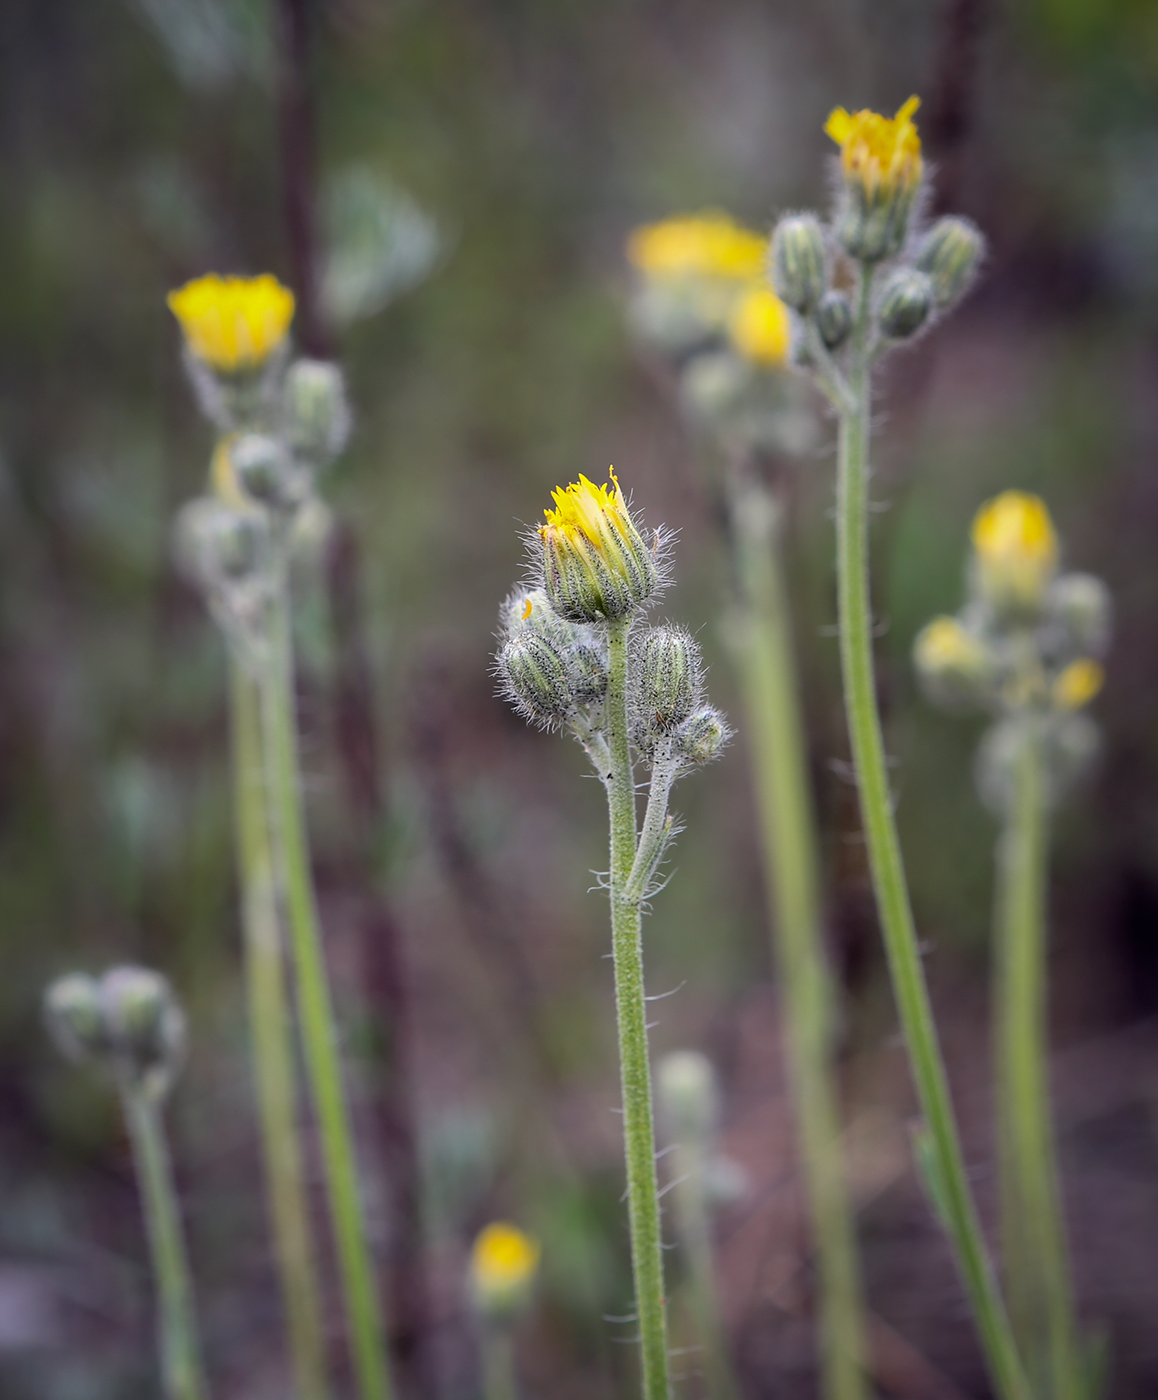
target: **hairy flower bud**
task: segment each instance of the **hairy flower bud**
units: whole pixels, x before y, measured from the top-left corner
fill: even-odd
[[[824,295],[827,283],[826,255],[824,234],[818,219],[812,215],[796,215],[782,218],[774,230],[771,247],[771,278],[776,291],[782,301],[802,315],[810,315]]]
[[[77,973],[60,977],[48,987],[44,1000],[45,1022],[60,1051],[75,1062],[98,1058],[108,1053],[109,1046],[104,1020],[99,983],[90,976]]]
[[[233,439],[228,448],[230,463],[238,485],[246,497],[266,505],[275,506],[285,503],[289,495],[289,483],[291,468],[283,448],[277,440],[264,434],[244,433]]]
[[[699,650],[693,638],[681,629],[667,624],[648,630],[636,645],[634,706],[636,725],[642,734],[659,735],[670,734],[690,715],[698,700],[700,689],[700,661]]]
[[[267,539],[267,531],[260,513],[253,510],[237,510],[212,497],[203,497],[187,503],[178,514],[175,530],[175,544],[178,566],[191,582],[199,587],[214,586],[249,576],[260,568]]]
[[[856,259],[872,263],[895,255],[903,246],[923,175],[920,140],[912,116],[920,102],[912,96],[891,120],[867,109],[851,114],[842,107],[832,111],[824,130],[841,148],[841,169],[844,195],[836,220],[837,234],[847,251]]]
[[[816,322],[822,341],[829,350],[836,350],[842,345],[849,335],[852,325],[852,313],[848,298],[840,291],[829,291],[821,300],[816,310]]]
[[[720,752],[731,735],[731,730],[722,714],[712,706],[704,706],[693,713],[676,731],[675,750],[688,764],[701,765],[713,760]]]
[[[668,1134],[676,1140],[707,1140],[715,1130],[718,1113],[718,1092],[715,1073],[710,1060],[703,1054],[693,1051],[675,1051],[664,1056],[658,1063],[656,1073],[658,1106]]]
[[[1054,706],[1060,710],[1073,711],[1083,708],[1101,691],[1104,681],[1104,670],[1100,663],[1089,658],[1082,658],[1072,662],[1057,675],[1052,685],[1050,697]]]
[[[547,523],[538,530],[542,541],[545,590],[554,610],[567,621],[592,623],[619,620],[631,612],[655,592],[659,581],[655,559],[638,532],[612,469],[610,485],[599,487],[581,475],[579,482],[553,492],[556,508],[545,511]]]
[[[934,619],[921,630],[914,642],[914,664],[923,689],[932,701],[949,709],[958,709],[984,703],[989,693],[993,678],[993,659],[981,640],[955,618],[943,616]]]
[[[107,1030],[114,1055],[121,1066],[127,1067],[138,1085],[162,1092],[183,1057],[185,1044],[185,1019],[166,978],[151,970],[134,966],[121,966],[109,970],[102,979],[101,991]]]
[[[288,440],[294,451],[313,465],[320,466],[332,460],[343,450],[350,433],[350,416],[342,373],[338,366],[330,362],[300,358],[291,365],[286,375],[283,393]]]
[[[526,716],[546,725],[562,724],[573,707],[574,700],[568,668],[562,656],[550,642],[534,631],[524,630],[506,642],[499,653],[498,664],[500,673],[507,685],[511,699]]]
[[[1047,621],[1057,632],[1057,650],[1063,655],[1075,657],[1101,655],[1108,645],[1112,613],[1112,600],[1108,589],[1102,581],[1093,575],[1075,572],[1061,575],[1054,580],[1048,591],[1046,606]]]
[[[892,340],[902,340],[910,337],[920,330],[927,320],[933,305],[932,283],[925,273],[909,268],[897,268],[886,278],[880,294],[877,310],[877,322],[883,334]]]
[[[1005,622],[1026,622],[1039,620],[1057,568],[1058,542],[1048,510],[1039,496],[1008,490],[984,505],[977,513],[971,530],[974,555],[971,572],[975,594],[996,617]]]
[[[915,268],[929,275],[934,301],[939,308],[946,308],[962,297],[974,278],[984,252],[984,238],[976,227],[967,220],[959,217],[945,217],[934,223],[918,244],[914,259]]]

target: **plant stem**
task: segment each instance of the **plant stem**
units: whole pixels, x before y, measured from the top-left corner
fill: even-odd
[[[354,1143],[343,1086],[329,984],[322,948],[303,808],[294,697],[289,583],[284,577],[276,589],[269,629],[270,657],[261,674],[262,723],[271,835],[286,905],[296,976],[297,1003],[306,1063],[319,1129],[331,1216],[351,1334],[355,1369],[362,1400],[389,1400],[391,1388],[382,1314],[359,1191]]]
[[[231,661],[233,749],[237,846],[242,892],[242,910],[255,1082],[261,1124],[271,1220],[290,1341],[298,1400],[326,1400],[331,1393],[327,1376],[320,1292],[317,1281],[316,1252],[310,1219],[298,1127],[298,1091],[275,871],[270,842],[262,752],[259,687],[236,657]]]
[[[158,1336],[164,1387],[167,1400],[204,1400],[206,1393],[194,1307],[193,1286],[179,1212],[159,1099],[138,1086],[122,1086],[121,1095],[134,1158],[158,1296]]]
[[[483,1325],[481,1344],[484,1400],[516,1400],[517,1390],[515,1375],[513,1338],[511,1327],[507,1322],[487,1322]]]
[[[740,598],[734,652],[747,719],[777,962],[783,985],[782,997],[792,1085],[819,1275],[822,1394],[832,1400],[862,1400],[866,1395],[861,1291],[852,1212],[842,1154],[839,1100],[834,1064],[833,981],[822,942],[816,829],[806,763],[807,746],[799,706],[789,610],[778,554],[777,505],[768,489],[746,477],[737,462],[730,477],[731,533]]]
[[[1080,1400],[1082,1371],[1054,1147],[1049,1118],[1045,894],[1048,855],[1041,731],[1035,715],[1022,717],[1020,746],[1015,760],[1013,799],[999,844],[997,912],[997,1061],[1002,1179],[1002,1234],[1006,1287],[1017,1306],[1014,1314],[1020,1343],[1042,1392],[1060,1400]]]
[[[629,617],[608,624],[609,674],[607,701],[607,732],[611,764],[605,783],[608,794],[610,825],[610,897],[632,1262],[641,1345],[642,1392],[645,1400],[668,1400],[669,1384],[662,1249],[642,953],[640,899],[629,899],[627,887],[636,855],[637,837],[634,779],[628,734],[627,705]]]
[[[1030,1394],[969,1189],[961,1146],[922,965],[894,817],[880,719],[876,702],[869,589],[867,492],[870,389],[867,362],[871,269],[862,268],[860,299],[851,343],[849,383],[856,411],[839,414],[837,535],[840,642],[847,718],[871,870],[889,968],[912,1071],[927,1129],[945,1220],[984,1349],[994,1387],[1005,1400],[1029,1400]]]

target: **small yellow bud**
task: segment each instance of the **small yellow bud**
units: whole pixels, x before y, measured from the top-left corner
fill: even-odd
[[[727,326],[730,344],[742,357],[758,364],[779,368],[786,366],[791,346],[791,320],[787,307],[773,291],[761,283],[754,283],[741,296],[734,307]]]
[[[1098,694],[1104,684],[1104,669],[1098,662],[1088,658],[1073,661],[1061,671],[1053,682],[1051,694],[1054,705],[1060,709],[1073,711],[1082,708]]]
[[[718,211],[706,211],[700,215],[674,218],[638,228],[630,236],[627,249],[629,261],[641,273],[649,277],[701,277],[748,280],[761,275],[767,247],[766,238],[737,224],[727,215]]]
[[[659,581],[655,559],[637,530],[612,468],[610,484],[599,487],[581,475],[578,483],[554,490],[555,509],[545,510],[547,523],[538,530],[542,540],[546,595],[559,616],[573,622],[596,622],[616,620],[625,616],[654,593]]]
[[[476,1306],[484,1316],[496,1317],[510,1316],[526,1303],[539,1265],[541,1250],[538,1242],[513,1225],[505,1222],[494,1222],[485,1227],[476,1238],[471,1253],[469,1270],[471,1293]]]
[[[1013,617],[1035,618],[1043,607],[1047,589],[1057,569],[1058,543],[1047,507],[1039,497],[1016,491],[1006,491],[983,506],[976,515],[972,528],[972,541],[975,553],[974,578],[979,595],[995,612]]]
[[[928,623],[914,641],[914,664],[921,682],[930,699],[949,708],[958,708],[983,701],[991,673],[991,660],[982,642],[955,618],[941,615]]]
[[[211,274],[190,282],[169,294],[167,304],[178,320],[191,353],[215,371],[231,373],[261,368],[286,339],[295,308],[294,294],[270,274],[248,279]]]
[[[851,256],[873,262],[894,255],[902,246],[923,174],[920,139],[912,118],[920,99],[913,95],[891,120],[868,109],[850,113],[840,106],[832,112],[823,130],[841,147],[841,166],[847,201],[838,220],[838,235]]]

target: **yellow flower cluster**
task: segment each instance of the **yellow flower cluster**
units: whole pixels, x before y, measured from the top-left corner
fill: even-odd
[[[915,189],[923,173],[920,138],[911,117],[919,105],[919,98],[912,95],[891,120],[867,109],[852,113],[838,106],[828,118],[823,130],[840,146],[842,167],[846,180],[857,182],[870,197],[879,191],[887,193]]]
[[[294,294],[269,273],[250,279],[209,275],[197,279],[170,293],[166,303],[177,318],[191,352],[212,369],[227,373],[261,368],[286,339],[295,308]]]

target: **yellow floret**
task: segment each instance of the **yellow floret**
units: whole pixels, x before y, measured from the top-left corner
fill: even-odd
[[[285,340],[294,314],[294,294],[269,273],[250,279],[208,274],[170,293],[166,302],[176,316],[192,353],[213,369],[225,372],[261,368]]]

